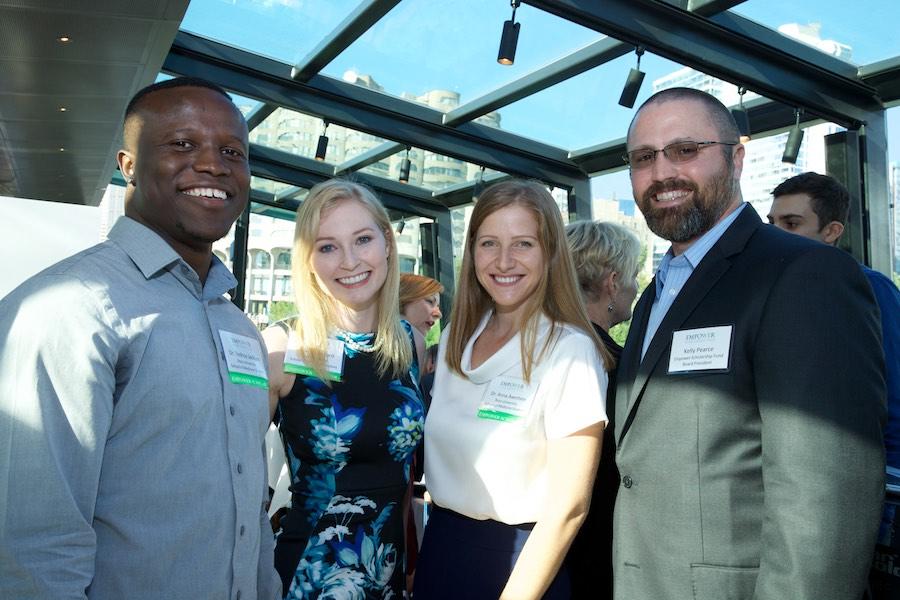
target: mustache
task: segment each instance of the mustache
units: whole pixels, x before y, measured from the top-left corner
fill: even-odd
[[[673,178],[654,183],[646,189],[641,198],[642,202],[650,202],[653,196],[659,193],[671,191],[688,189],[696,194],[699,188],[696,184],[688,180]]]

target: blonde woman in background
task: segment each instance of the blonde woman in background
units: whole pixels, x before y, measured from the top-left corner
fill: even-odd
[[[369,189],[354,183],[332,179],[314,187],[298,210],[293,251],[293,280],[299,318],[267,329],[264,335],[270,354],[270,403],[286,452],[291,479],[291,501],[276,541],[275,560],[286,598],[351,597],[402,597],[404,590],[404,525],[411,460],[422,436],[424,409],[417,385],[418,369],[414,340],[422,340],[397,313],[399,272],[396,244],[387,213]]]
[[[631,318],[631,309],[637,293],[637,274],[639,269],[640,243],[634,234],[619,224],[586,221],[568,224],[566,230],[568,242],[587,312],[596,332],[617,362],[622,349],[609,334],[610,328]],[[612,600],[612,513],[619,482],[619,474],[615,464],[615,440],[611,434],[604,437],[600,463],[595,480],[590,511],[574,542],[567,558],[567,564],[572,581],[572,599]],[[607,428],[612,433],[614,426],[616,368],[609,371],[606,400],[608,421]]]
[[[579,291],[557,205],[545,188],[537,183],[512,180],[493,185],[483,192],[474,208],[467,233],[459,285],[449,327],[442,336],[431,406],[426,427],[426,481],[435,504],[425,531],[415,582],[415,600],[455,600],[459,598],[558,599],[569,598],[569,580],[561,565],[570,544],[587,512],[606,419],[604,400],[610,357],[590,325]]]

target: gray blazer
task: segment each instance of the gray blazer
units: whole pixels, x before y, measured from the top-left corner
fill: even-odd
[[[845,252],[763,225],[755,211],[746,208],[701,261],[665,317],[641,362],[640,351],[656,286],[652,282],[639,300],[619,367],[616,406],[616,460],[622,477],[614,512],[614,586],[616,600],[762,600],[859,600],[873,553],[883,494],[884,456],[881,431],[886,414],[878,311],[870,288],[857,263]],[[729,365],[723,370],[668,374],[673,332],[714,326],[732,326]]]

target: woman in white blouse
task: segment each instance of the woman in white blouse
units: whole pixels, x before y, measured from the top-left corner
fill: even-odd
[[[474,598],[532,599],[569,597],[569,582],[561,562],[587,512],[606,419],[605,394],[610,355],[592,329],[582,301],[557,205],[545,188],[534,182],[506,181],[485,189],[471,215],[457,293],[448,329],[441,339],[431,410],[426,420],[426,481],[434,503],[418,563],[415,585],[415,600]]]

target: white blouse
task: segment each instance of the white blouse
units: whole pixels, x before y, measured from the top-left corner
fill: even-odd
[[[608,378],[601,359],[590,337],[578,329],[565,324],[557,325],[553,345],[532,368],[530,385],[525,383],[522,374],[519,333],[477,368],[470,368],[472,348],[491,316],[489,311],[474,332],[463,353],[462,368],[468,379],[453,373],[445,364],[447,331],[442,335],[430,408],[425,425],[425,470],[428,489],[436,504],[475,519],[491,519],[509,524],[536,522],[548,497],[549,474],[546,463],[548,441],[568,436],[586,427],[606,420],[605,395]],[[551,320],[541,315],[535,349],[538,356],[551,330]]]

